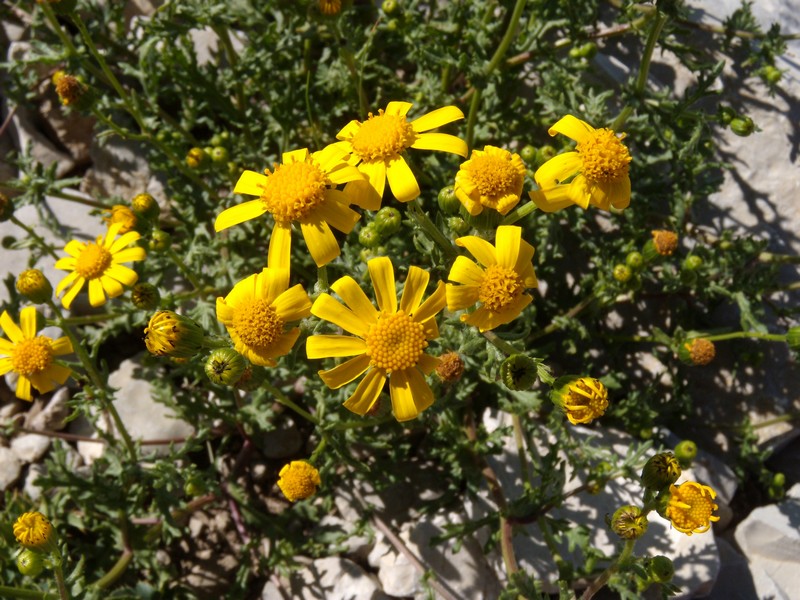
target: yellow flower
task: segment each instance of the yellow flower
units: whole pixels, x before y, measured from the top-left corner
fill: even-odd
[[[470,314],[461,315],[461,320],[477,327],[483,332],[513,321],[533,299],[524,290],[538,286],[532,262],[534,248],[521,238],[521,228],[516,226],[499,226],[496,235],[496,246],[477,236],[458,237],[456,244],[466,248],[477,260],[478,264],[463,256],[457,257],[448,276],[449,281],[463,285],[447,284],[446,293],[448,310],[455,311],[470,307],[480,302],[481,306]]]
[[[62,385],[71,374],[71,370],[54,362],[54,357],[73,353],[72,344],[66,336],[54,340],[46,336],[37,336],[37,314],[34,306],[21,309],[19,328],[5,310],[0,317],[0,326],[8,339],[0,338],[0,376],[13,370],[18,376],[16,395],[20,399],[31,401],[31,385],[41,393],[52,391],[56,384]]]
[[[487,145],[483,151],[473,150],[470,159],[462,163],[455,179],[454,192],[471,216],[475,216],[481,213],[484,208],[491,208],[505,216],[519,202],[523,186],[526,168],[520,156],[495,146]]]
[[[341,11],[342,5],[341,0],[318,0],[318,4],[320,12],[325,15],[331,16],[336,15]]]
[[[284,465],[279,473],[279,477],[277,484],[286,498],[291,501],[294,502],[308,498],[316,493],[318,486],[321,485],[321,480],[318,470],[311,464],[305,461],[292,461],[288,464]]]
[[[105,211],[109,214],[103,218],[103,221],[109,225],[109,226],[115,223],[122,223],[122,226],[119,231],[119,235],[124,234],[135,229],[138,221],[136,214],[129,207],[122,205],[114,205],[109,211]]]
[[[560,154],[549,160],[536,171],[534,178],[540,189],[530,193],[531,199],[544,212],[554,212],[575,203],[585,209],[591,204],[603,210],[626,208],[630,204],[631,184],[628,173],[631,157],[627,148],[613,131],[607,128],[597,129],[571,115],[566,115],[547,131],[552,136],[560,133],[578,142],[576,151]]]
[[[465,117],[462,111],[453,106],[442,107],[409,122],[406,117],[412,103],[392,101],[388,104],[385,111],[381,109],[377,116],[371,113],[366,121],[351,120],[335,137],[343,141],[332,144],[353,155],[352,161],[369,181],[350,183],[345,189],[349,192],[354,203],[367,210],[376,210],[380,207],[387,180],[396,199],[401,202],[411,201],[421,194],[416,178],[402,155],[408,148],[449,152],[466,158],[467,144],[457,136],[441,133],[432,133],[428,131]]]
[[[289,273],[284,269],[266,268],[259,273],[252,275],[237,283],[225,298],[217,298],[216,311],[218,320],[224,324],[238,352],[255,365],[264,366],[275,366],[275,359],[288,353],[301,333],[298,326],[287,330],[287,325],[310,315],[311,301],[300,283],[288,289]]]
[[[554,383],[551,398],[556,405],[560,407],[573,425],[590,423],[604,414],[608,406],[608,392],[605,386],[597,379],[589,377],[563,376]]]
[[[119,223],[112,223],[105,237],[99,235],[96,242],[83,243],[72,239],[63,249],[69,256],[58,260],[54,267],[58,269],[72,271],[57,286],[55,295],[60,295],[64,290],[68,290],[62,299],[63,306],[68,309],[84,285],[88,282],[89,301],[92,306],[96,307],[106,303],[106,295],[111,299],[122,294],[125,286],[131,286],[136,283],[138,276],[136,272],[120,263],[143,260],[146,256],[145,250],[139,247],[127,248],[130,244],[138,240],[141,236],[133,230],[117,237],[123,225]]]
[[[388,377],[394,415],[399,422],[413,419],[434,402],[433,393],[425,379],[439,364],[440,359],[424,353],[429,341],[439,336],[434,316],[445,307],[444,283],[440,282],[434,292],[422,303],[422,298],[429,281],[429,273],[413,265],[409,269],[398,306],[393,265],[388,257],[379,257],[368,261],[368,268],[375,292],[378,309],[374,306],[352,277],[346,276],[336,281],[330,288],[345,302],[344,306],[328,294],[321,294],[310,309],[313,315],[330,322],[355,336],[335,335],[315,335],[308,338],[306,347],[308,358],[353,357],[332,369],[318,372],[327,386],[336,390],[367,373],[343,406],[363,417],[377,401]]]
[[[335,189],[336,185],[363,179],[359,171],[346,163],[347,153],[330,145],[323,150],[312,154],[306,149],[290,151],[282,155],[282,165],[275,164],[272,172],[265,170],[265,175],[250,170],[243,172],[233,192],[260,197],[226,209],[217,218],[214,225],[217,232],[267,213],[272,215],[275,222],[269,242],[268,266],[289,270],[291,242],[291,222],[298,223],[311,255],[317,266],[324,266],[340,254],[339,245],[330,227],[349,234],[360,215],[348,207],[352,200],[345,192]]]
[[[202,350],[205,334],[201,326],[191,319],[169,310],[162,310],[155,313],[148,322],[148,326],[144,329],[145,337],[145,345],[150,353],[157,356],[169,356],[173,358],[183,359],[192,358]]]
[[[666,518],[670,520],[674,528],[683,533],[690,535],[694,533],[703,533],[709,530],[712,522],[719,521],[719,517],[712,514],[719,507],[713,501],[716,496],[715,492],[711,487],[690,481],[677,486],[670,485],[670,498],[666,510]]]
[[[13,526],[13,533],[18,542],[25,548],[44,551],[54,550],[56,546],[55,533],[52,526],[46,517],[41,512],[27,512],[18,517]]]

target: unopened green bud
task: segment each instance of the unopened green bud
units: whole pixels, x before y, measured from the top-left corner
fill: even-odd
[[[675,456],[679,462],[682,468],[689,468],[697,455],[698,449],[696,443],[690,440],[683,440],[675,446],[674,453],[675,451]]]
[[[400,212],[396,208],[387,206],[380,209],[376,215],[373,224],[378,233],[382,238],[390,236],[400,231],[402,218]]]
[[[763,80],[767,83],[771,85],[775,85],[781,80],[782,76],[782,72],[777,68],[771,65],[767,65],[760,70],[759,74]]]
[[[187,496],[196,497],[203,495],[207,492],[207,486],[201,477],[197,476],[192,476],[184,483],[184,492]]]
[[[19,292],[29,300],[35,304],[41,304],[46,302],[52,298],[53,290],[51,284],[41,271],[37,269],[29,269],[20,273],[16,281],[16,287]]]
[[[630,280],[633,274],[631,270],[627,265],[621,264],[614,265],[613,274],[614,279],[622,283],[624,283]]]
[[[157,356],[169,356],[173,358],[193,358],[203,347],[205,333],[198,323],[189,318],[171,311],[166,310],[155,313],[144,330],[146,347],[153,354]]]
[[[38,552],[29,549],[25,549],[17,556],[17,567],[20,573],[31,578],[35,578],[44,570],[44,563],[42,555]]]
[[[634,271],[640,271],[644,265],[644,257],[639,251],[633,251],[628,253],[625,260],[626,265]]]
[[[381,242],[381,236],[373,224],[369,222],[369,224],[361,228],[358,234],[359,243],[365,248],[376,248]]]
[[[160,213],[160,207],[158,203],[152,195],[145,193],[139,193],[131,201],[131,207],[134,212],[151,221],[156,221]]]
[[[194,147],[189,150],[186,156],[186,163],[190,168],[195,169],[200,167],[207,162],[208,156],[206,152],[202,148]]]
[[[455,193],[454,186],[450,185],[440,189],[437,198],[437,202],[440,209],[445,215],[455,215],[459,210],[461,203]]]
[[[553,146],[548,144],[542,146],[538,149],[537,156],[537,166],[540,166],[557,155],[557,149]]]
[[[664,555],[658,555],[646,560],[646,568],[651,580],[657,583],[667,583],[672,580],[675,571],[673,561]]]
[[[520,156],[526,164],[532,164],[536,160],[537,154],[537,150],[533,145],[528,144],[521,149],[519,153]]]
[[[784,473],[778,472],[773,474],[772,485],[778,486],[782,487],[785,486],[786,480]]]
[[[464,219],[458,216],[454,216],[447,219],[447,224],[451,231],[457,235],[461,235],[465,234],[470,231],[471,227]]]
[[[752,134],[755,130],[755,125],[753,121],[750,117],[745,116],[734,118],[730,123],[730,129],[735,134],[742,137],[746,137]]]
[[[501,379],[508,388],[512,390],[518,391],[530,389],[536,381],[538,377],[538,370],[535,361],[523,354],[513,354],[504,360],[500,368]]]
[[[215,146],[211,148],[210,155],[211,160],[215,163],[220,164],[227,163],[229,159],[229,155],[228,151],[225,147],[221,146]]]
[[[656,492],[661,490],[676,482],[681,474],[681,467],[678,460],[672,452],[663,452],[655,455],[650,458],[645,465],[641,474],[641,480],[645,488]]]
[[[720,105],[718,108],[718,117],[721,123],[727,125],[731,123],[733,119],[737,117],[737,113],[732,107]]]
[[[700,256],[696,255],[688,255],[682,264],[682,269],[689,271],[696,271],[703,266],[703,260]]]
[[[631,505],[627,505],[617,509],[612,516],[610,524],[612,530],[623,539],[628,540],[634,540],[640,538],[646,531],[648,527],[648,520],[639,507]]]
[[[138,282],[131,290],[131,302],[137,309],[150,311],[158,307],[161,299],[160,294],[157,287],[152,284],[145,282]]]
[[[162,252],[170,248],[171,244],[171,238],[170,234],[162,230],[155,229],[151,232],[149,241],[148,242],[148,246],[151,251],[158,252]]]
[[[230,386],[235,385],[240,379],[248,365],[247,360],[235,350],[231,348],[218,348],[213,351],[206,360],[205,367],[206,374],[211,381],[216,384]]]

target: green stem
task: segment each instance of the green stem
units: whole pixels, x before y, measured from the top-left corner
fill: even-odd
[[[595,299],[594,295],[590,294],[562,316],[569,318],[573,318],[576,316],[591,304]],[[560,329],[562,327],[554,323],[550,323],[550,324],[529,336],[526,341],[528,343],[546,336]]]
[[[532,202],[527,203],[519,206],[506,215],[504,219],[502,220],[501,225],[511,225],[532,213],[537,209],[536,205]]]
[[[318,267],[318,279],[316,292],[323,293],[329,289],[329,285],[328,274],[327,266]]]
[[[318,457],[323,451],[327,445],[327,437],[322,437],[320,441],[315,449],[307,461],[313,465],[316,461]]]
[[[101,313],[103,314],[98,314],[75,317],[68,317],[63,319],[63,322],[69,325],[77,325],[92,324],[121,316],[126,313]]]
[[[611,577],[627,559],[631,556],[636,540],[627,540],[620,554],[614,562],[596,579],[590,585],[581,596],[581,600],[590,600],[608,581]]]
[[[508,356],[520,353],[520,350],[516,349],[513,345],[500,338],[492,331],[484,331],[482,334],[486,339],[502,352]]]
[[[60,561],[60,559],[53,565],[54,574],[59,595],[60,600],[69,600],[69,595],[67,590],[63,572]]]
[[[93,584],[91,587],[102,590],[107,588],[117,581],[122,575],[129,565],[133,558],[133,552],[129,549],[125,549],[122,553],[117,561],[107,573]]]
[[[410,215],[417,225],[438,245],[445,255],[448,260],[452,261],[458,256],[458,252],[450,241],[431,220],[418,204],[416,200],[408,203],[407,215]]]
[[[557,543],[545,516],[541,515],[537,520],[537,524],[543,535],[543,538],[553,558],[558,570],[560,580],[569,580],[569,563],[565,561],[559,550]]]
[[[784,264],[800,264],[800,256],[794,255],[789,255],[777,254],[769,252],[763,252],[759,254],[758,259],[761,262]]]
[[[192,285],[197,290],[203,289],[203,285],[194,275],[188,267],[172,248],[167,248],[166,253],[176,265],[184,276]]]
[[[792,413],[789,413],[760,422],[752,425],[752,429],[755,430],[761,428],[770,426],[779,423],[786,422],[790,422],[795,420],[800,419],[800,413],[796,412]],[[740,427],[740,425],[737,425],[736,428]]]
[[[51,27],[59,38],[66,49],[68,55],[78,57],[79,53],[72,40],[63,29],[57,19],[52,9],[47,2],[46,2],[39,5]]]
[[[520,463],[521,477],[524,486],[527,490],[532,488],[528,462],[524,439],[524,433],[521,422],[520,416],[512,413],[511,415],[517,452]]]
[[[279,403],[293,411],[313,424],[319,426],[320,424],[317,418],[312,415],[289,398],[281,391],[270,383],[265,381],[262,385],[268,392],[272,394]]]
[[[46,252],[52,257],[59,261],[60,257],[55,252],[53,248],[40,236],[30,227],[19,220],[16,216],[12,214],[9,220],[15,225],[25,231],[27,235],[35,241],[40,248]]]
[[[786,334],[772,334],[756,332],[749,332],[741,331],[739,332],[731,332],[733,333],[715,335],[704,337],[710,341],[720,341],[732,339],[750,338],[751,339],[759,339],[771,341],[784,342],[786,341]]]
[[[477,119],[477,115],[482,94],[482,88],[475,87],[475,91],[471,98],[467,121],[466,141],[468,148],[468,156],[472,149],[474,142],[474,132]]]
[[[20,598],[34,600],[55,600],[60,598],[56,595],[38,591],[21,589],[13,587],[0,585],[0,597],[7,598]]]
[[[655,47],[661,32],[667,20],[667,16],[664,13],[658,12],[654,21],[647,40],[634,89],[634,91],[637,96],[641,95],[644,90],[646,85],[653,54]],[[610,128],[615,131],[619,131],[624,125],[628,118],[633,112],[633,108],[629,104],[621,111],[612,124]]]
[[[117,430],[121,437],[133,463],[137,463],[138,459],[135,446],[120,416],[113,403],[109,398],[106,386],[85,349],[81,343],[67,323],[60,308],[50,299],[47,303],[55,315],[59,325],[71,342],[73,350],[79,359],[96,390],[103,407],[111,416]],[[116,444],[116,439],[110,436],[111,443]]]
[[[69,194],[61,190],[48,191],[48,195],[79,204],[102,210],[110,210],[111,206],[102,203],[97,201]]]

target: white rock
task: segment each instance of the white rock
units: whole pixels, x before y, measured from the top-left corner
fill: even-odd
[[[785,500],[779,503],[756,508],[738,526],[735,533],[735,539],[751,566],[762,569],[780,593],[789,598],[795,597],[800,587],[800,520],[800,484],[796,484],[789,491]],[[756,589],[761,598],[767,589]],[[762,579],[755,582],[761,585],[768,583]]]
[[[350,558],[354,557],[358,559],[366,559],[372,548],[375,536],[356,532],[356,522],[345,520],[335,515],[328,514],[322,518],[317,526],[318,533],[325,532],[340,532],[343,534],[340,544],[345,547],[345,552]]]
[[[26,426],[31,429],[41,430],[60,431],[65,427],[66,419],[69,415],[70,410],[67,404],[70,397],[69,390],[65,387],[61,387],[53,393],[43,410],[42,410],[26,421]]]
[[[773,580],[758,566],[749,563],[745,557],[735,550],[733,546],[721,538],[717,538],[717,543],[720,554],[721,566],[719,575],[713,588],[708,596],[708,600],[750,600],[754,598],[769,598],[773,600],[791,600],[775,584]]]
[[[18,458],[24,463],[33,463],[39,460],[46,453],[50,446],[51,439],[46,436],[35,434],[20,434],[11,441],[11,449]]]
[[[40,464],[32,464],[29,468],[23,486],[23,493],[35,502],[40,498],[43,490],[37,485],[36,481],[40,476],[45,474],[46,470],[44,466]]]
[[[10,448],[0,447],[0,491],[4,491],[17,481],[21,472],[22,464],[15,454]]]
[[[284,600],[289,597],[306,600],[391,600],[388,596],[381,591],[376,581],[353,561],[337,557],[329,557],[312,561],[309,565],[291,574],[289,581],[281,582],[280,586],[274,581],[268,581],[262,590],[261,600]]]

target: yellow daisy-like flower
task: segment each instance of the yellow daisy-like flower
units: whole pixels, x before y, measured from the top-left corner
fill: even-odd
[[[117,238],[123,226],[123,223],[112,223],[105,236],[98,236],[96,242],[83,243],[75,240],[69,241],[64,250],[69,256],[58,260],[54,267],[58,269],[72,271],[57,286],[55,295],[60,295],[63,291],[67,290],[61,301],[64,307],[69,309],[75,298],[88,281],[89,303],[95,307],[103,305],[106,301],[106,296],[113,298],[122,294],[125,286],[131,286],[136,283],[138,276],[136,272],[120,263],[144,260],[146,256],[145,250],[140,247],[127,248],[141,237],[136,231],[130,231]]]
[[[25,307],[20,312],[20,327],[15,323],[5,310],[0,317],[0,326],[8,339],[0,338],[0,377],[13,370],[18,376],[15,395],[22,400],[32,401],[31,385],[41,393],[52,391],[57,384],[62,385],[71,374],[71,370],[54,362],[54,357],[70,354],[74,351],[70,341],[66,336],[54,340],[46,336],[37,336],[37,315],[35,307]]]
[[[523,187],[526,168],[520,156],[495,146],[487,145],[483,151],[473,150],[470,159],[462,164],[455,178],[454,192],[471,216],[479,215],[485,208],[490,208],[505,216],[519,202]]]
[[[719,508],[713,501],[716,496],[715,492],[711,487],[690,481],[677,486],[670,485],[670,498],[666,510],[666,518],[670,520],[674,528],[683,533],[690,535],[694,533],[703,533],[709,530],[712,522],[719,521],[719,517],[712,513]]]
[[[55,533],[51,524],[47,518],[40,512],[26,512],[18,517],[13,526],[13,533],[18,542],[25,548],[43,551],[53,550],[56,546]]]
[[[122,225],[119,231],[119,234],[124,234],[135,229],[138,223],[138,219],[135,213],[131,209],[124,205],[114,205],[108,212],[107,216],[103,217],[103,221],[109,225],[109,226],[115,223],[121,223]]]
[[[282,467],[277,484],[286,498],[292,502],[294,502],[308,498],[315,494],[321,483],[319,472],[314,466],[305,461],[292,461]]]
[[[456,244],[466,248],[477,260],[478,264],[463,256],[457,257],[449,273],[446,294],[448,310],[453,311],[469,308],[480,302],[481,306],[473,312],[461,316],[461,320],[477,327],[483,332],[513,321],[533,299],[525,290],[539,286],[531,263],[535,248],[521,238],[521,228],[516,226],[499,226],[496,235],[496,246],[477,236],[458,237]]]
[[[553,212],[574,204],[586,209],[591,204],[603,210],[626,208],[630,204],[631,184],[629,173],[629,164],[632,160],[628,150],[614,131],[606,128],[597,129],[571,115],[566,115],[547,131],[552,136],[561,133],[577,142],[576,151],[560,154],[549,160],[536,171],[534,178],[540,189],[529,193],[531,198],[538,208],[546,212]]]
[[[282,165],[275,164],[272,172],[265,170],[265,175],[250,170],[243,172],[233,192],[260,197],[226,209],[217,218],[214,225],[217,232],[268,213],[273,216],[275,223],[269,242],[268,265],[276,268],[289,269],[291,243],[291,223],[298,223],[311,255],[318,267],[327,264],[340,254],[340,249],[331,227],[348,234],[359,219],[359,214],[348,207],[352,200],[346,192],[335,189],[337,185],[363,179],[361,172],[347,163],[348,153],[332,146],[312,154],[306,149],[296,150],[282,154]]]
[[[374,306],[352,277],[346,276],[336,281],[330,288],[344,301],[344,306],[328,294],[321,294],[311,307],[311,313],[338,326],[355,337],[342,335],[315,335],[308,338],[306,347],[308,358],[353,357],[332,369],[318,372],[328,388],[338,389],[366,373],[354,392],[343,405],[360,416],[366,414],[376,403],[388,378],[395,419],[402,421],[413,419],[434,402],[433,393],[425,378],[437,367],[440,359],[424,353],[429,341],[439,336],[435,315],[443,309],[446,301],[443,281],[439,283],[435,291],[422,303],[422,298],[429,281],[429,273],[415,266],[409,268],[398,307],[394,269],[389,257],[380,257],[368,261],[368,269],[374,288],[378,309]]]
[[[560,407],[568,419],[573,425],[590,423],[604,414],[608,406],[608,390],[598,379],[588,377],[565,376],[555,381],[551,395],[553,402]]]
[[[287,330],[287,325],[310,315],[311,301],[300,283],[288,289],[289,272],[283,269],[265,268],[261,272],[250,276],[236,284],[231,292],[224,298],[217,298],[216,311],[218,320],[224,324],[238,352],[254,364],[261,366],[275,366],[275,359],[288,353],[301,333],[298,326]]]
[[[342,141],[332,144],[353,155],[352,161],[369,181],[350,183],[346,188],[354,203],[367,210],[379,210],[387,179],[395,199],[401,202],[411,201],[420,195],[420,188],[412,171],[402,155],[408,148],[449,152],[465,157],[468,151],[466,142],[453,135],[428,131],[464,118],[462,111],[454,106],[440,108],[409,122],[406,117],[412,103],[392,101],[388,104],[385,111],[381,109],[377,115],[370,113],[367,121],[352,120],[335,136]]]

